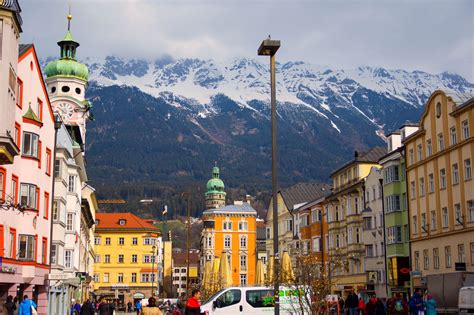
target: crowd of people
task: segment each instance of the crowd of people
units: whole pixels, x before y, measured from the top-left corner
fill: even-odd
[[[37,313],[37,306],[35,302],[33,300],[29,299],[28,295],[24,295],[22,300],[18,305],[18,301],[17,297],[14,298],[13,296],[9,295],[5,304],[4,305],[4,310],[6,311],[6,315],[36,315]]]
[[[416,289],[414,293],[410,299],[406,299],[399,293],[395,293],[389,300],[378,298],[375,294],[369,297],[368,301],[364,301],[364,299],[356,294],[353,288],[345,300],[341,296],[339,299],[339,314],[348,315],[432,315],[436,315],[436,301],[431,294],[425,294],[424,297],[420,289]],[[338,312],[333,309],[333,313]]]
[[[198,289],[193,290],[190,298],[186,299],[184,294],[178,299],[176,303],[171,304],[170,300],[165,301],[161,304],[158,304],[155,297],[150,297],[146,302],[144,306],[139,299],[134,305],[132,302],[128,302],[126,306],[126,313],[135,313],[138,315],[204,315],[200,308],[201,306],[200,301],[201,293]],[[78,301],[72,300],[71,306],[70,315],[116,315],[117,305],[113,300],[102,299],[100,303],[87,300],[81,305]],[[16,308],[13,297],[9,297],[5,306],[8,311],[7,315],[17,315],[13,313]],[[32,313],[18,313],[21,315],[35,315]],[[29,300],[36,307],[33,301]]]

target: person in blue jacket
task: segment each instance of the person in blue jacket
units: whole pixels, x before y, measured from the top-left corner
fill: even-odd
[[[32,315],[31,309],[32,307],[33,306],[36,310],[37,306],[33,300],[28,299],[28,295],[24,295],[23,300],[20,304],[19,307],[19,311],[18,315]]]
[[[409,302],[409,306],[411,314],[418,315],[420,311],[422,311],[424,310],[424,306],[423,299],[421,293],[421,288],[420,290],[419,288],[415,290],[415,292],[411,298]]]
[[[435,315],[437,314],[436,309],[436,302],[432,295],[428,293],[427,298],[427,299],[424,304],[426,309],[426,315]]]

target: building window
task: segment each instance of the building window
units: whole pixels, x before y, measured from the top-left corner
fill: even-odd
[[[51,175],[51,150],[47,148],[46,149],[46,173],[48,176]]]
[[[429,193],[434,193],[434,177],[432,173],[428,175],[429,181]]]
[[[447,207],[443,207],[442,210],[442,228],[447,228],[449,225],[449,218],[448,211]]]
[[[438,248],[434,248],[433,251],[433,265],[434,269],[439,269],[439,252]]]
[[[227,249],[231,248],[231,237],[228,235],[227,234],[224,238],[224,247]]]
[[[49,193],[45,192],[44,195],[44,218],[47,219],[48,219],[49,215]]]
[[[227,231],[231,231],[232,229],[232,221],[224,221],[223,224],[223,230]]]
[[[73,262],[72,264],[73,258],[73,251],[71,250],[65,250],[64,252],[65,262],[64,264],[65,268],[70,269],[73,267]]]
[[[440,189],[445,189],[446,187],[446,172],[444,168],[440,170]]]
[[[371,230],[372,228],[372,217],[364,217],[363,220],[363,229],[366,230]]]
[[[124,255],[123,254],[119,254],[118,257],[118,263],[124,263]]]
[[[412,181],[410,184],[411,199],[415,199],[416,197],[416,188],[415,181]]]
[[[450,130],[450,135],[451,145],[455,145],[457,142],[456,135],[456,131],[455,127],[451,127]]]
[[[455,223],[456,225],[460,225],[463,224],[461,208],[460,204],[456,204],[454,205],[455,209]]]
[[[465,161],[464,159],[464,174],[465,180],[470,180],[472,177],[471,161],[470,159],[466,159]]]
[[[26,156],[37,158],[38,158],[39,137],[37,134],[32,133],[28,132],[24,132],[23,135],[23,147],[22,154]]]
[[[76,176],[74,175],[69,175],[68,180],[68,192],[72,193],[75,192],[75,184]]]
[[[367,257],[374,257],[374,247],[371,243],[370,245],[365,245],[366,258]]]
[[[422,159],[422,146],[420,143],[417,147],[417,151],[418,161],[421,161]]]
[[[57,250],[58,246],[56,245],[51,245],[51,264],[57,264]]]
[[[133,254],[131,258],[131,262],[133,263],[137,263],[138,261],[138,255],[134,254]]]
[[[20,188],[20,201],[21,205],[25,206],[31,209],[36,209],[37,207],[37,186],[32,184],[29,184],[21,183]]]
[[[240,248],[244,249],[247,248],[247,237],[245,236],[240,236]]]
[[[93,276],[93,281],[97,283],[100,282],[100,278],[99,274],[95,273]]]
[[[266,239],[271,239],[271,231],[269,227],[267,227],[266,230]]]
[[[427,142],[427,155],[428,157],[432,155],[432,143],[431,139],[428,139]]]
[[[415,214],[413,217],[412,223],[413,221],[413,233],[415,236],[418,232],[418,230],[417,217]]]
[[[94,263],[100,263],[100,254],[99,256],[98,254],[94,256]]]
[[[468,222],[474,222],[474,200],[468,200],[467,203],[467,210]]]
[[[119,245],[124,245],[124,238],[123,237],[119,237]]]
[[[105,241],[105,245],[111,245],[111,238],[110,237],[106,237]]]
[[[60,206],[60,202],[59,201],[55,201],[53,202],[53,206],[52,217],[53,221],[58,221],[59,219]]]
[[[425,192],[424,179],[424,177],[420,177],[422,178],[419,178],[419,182],[420,196],[424,196]]]
[[[320,237],[316,237],[312,239],[312,251],[315,252],[321,252],[322,246],[321,239]]]
[[[386,205],[386,209],[387,213],[390,213],[396,211],[400,211],[400,196],[398,195],[390,195],[385,198]]]
[[[131,281],[132,283],[136,283],[137,281],[137,273],[132,273],[131,276]]]
[[[242,271],[246,271],[247,269],[247,256],[245,255],[241,255],[240,258],[240,270]]]
[[[446,268],[451,268],[452,266],[451,248],[450,246],[446,246],[445,249],[445,260]]]
[[[48,247],[47,238],[43,237],[42,240],[42,256],[41,261],[43,264],[47,264],[47,255]]]
[[[410,149],[409,152],[409,157],[410,165],[414,163],[414,153],[413,149]]]
[[[123,278],[123,273],[118,273],[117,280],[118,283],[123,283],[124,279]]]
[[[427,232],[427,228],[426,213],[422,213],[421,216],[421,224],[422,232],[428,233]]]
[[[464,244],[458,244],[458,262],[463,263],[465,263],[465,259]]]
[[[436,117],[439,118],[441,117],[441,104],[439,101],[436,105]]]
[[[437,223],[435,210],[432,210],[431,213],[431,230],[434,231],[437,229],[437,224],[435,223]]]
[[[247,275],[245,274],[240,274],[240,284],[241,286],[245,286],[247,283]]]
[[[6,192],[4,186],[5,188],[6,176],[6,171],[4,169],[0,169],[0,199],[6,200],[5,196]]]
[[[104,263],[110,263],[110,255],[105,255]]]
[[[458,164],[456,163],[452,165],[452,175],[453,185],[455,185],[459,183],[459,175]]]
[[[19,189],[18,182],[18,177],[12,174],[11,185],[11,200],[15,203],[19,202],[18,201],[18,187]]]
[[[470,243],[470,251],[471,261],[471,265],[474,265],[474,243]]]
[[[419,253],[420,252],[416,251],[414,253],[414,258],[415,270],[418,271],[420,270],[420,263],[419,258],[420,260]]]
[[[60,159],[56,159],[54,165],[54,177],[56,178],[60,178],[61,170],[61,161]]]
[[[95,237],[94,240],[94,245],[100,245],[101,243],[101,237]]]
[[[392,244],[401,243],[402,241],[402,231],[401,226],[393,226],[387,228],[387,244]]]
[[[429,264],[430,266],[429,259],[429,255],[428,250],[423,250],[423,256],[424,266],[424,270],[429,270]]]
[[[119,225],[122,226],[124,226],[126,224],[126,220],[122,219],[119,220]]]
[[[138,245],[138,238],[134,237],[133,239],[132,237],[132,245]]]
[[[248,222],[244,221],[240,221],[239,223],[238,221],[238,227],[239,231],[247,231],[248,229]]]
[[[444,138],[442,133],[441,133],[439,134],[438,135],[438,151],[440,151],[444,150]]]
[[[468,139],[469,137],[469,127],[467,119],[466,121],[465,119],[462,123],[462,128],[463,140]]]
[[[105,283],[109,283],[109,273],[104,273],[103,281],[104,280],[103,282]]]
[[[66,231],[70,232],[74,230],[74,213],[67,213],[66,222]]]

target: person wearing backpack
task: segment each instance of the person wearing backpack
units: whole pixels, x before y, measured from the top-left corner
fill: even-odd
[[[402,297],[400,293],[395,293],[393,297],[387,302],[388,314],[391,315],[408,315],[408,309],[407,304],[403,298]]]

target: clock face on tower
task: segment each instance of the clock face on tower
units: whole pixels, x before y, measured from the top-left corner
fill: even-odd
[[[74,108],[71,104],[67,103],[61,103],[57,105],[56,108],[57,113],[61,115],[62,120],[65,121],[69,120],[72,116],[74,112]]]

